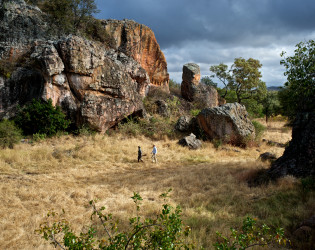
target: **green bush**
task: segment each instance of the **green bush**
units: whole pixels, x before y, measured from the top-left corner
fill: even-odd
[[[118,230],[119,221],[113,219],[112,214],[104,214],[105,207],[97,208],[94,200],[89,202],[93,210],[91,220],[97,217],[103,229],[103,232],[97,232],[95,222],[78,235],[73,231],[69,222],[64,219],[58,220],[53,219],[58,215],[54,212],[47,214],[54,221],[49,221],[49,218],[40,227],[37,231],[43,238],[51,243],[55,247],[59,246],[63,249],[191,249],[195,247],[191,244],[186,243],[190,230],[189,226],[184,228],[181,218],[181,210],[178,205],[175,209],[166,203],[162,207],[162,211],[154,218],[141,218],[139,214],[142,197],[136,192],[132,197],[136,207],[136,216],[129,219],[130,227],[121,231]],[[168,192],[161,195],[164,200],[167,196]]]
[[[13,121],[5,120],[4,120],[0,122],[0,146],[3,148],[10,147],[8,148],[13,148],[14,144],[18,143],[21,139],[22,138],[21,131],[14,123]]]
[[[274,244],[282,245],[286,246],[287,243],[291,242],[284,237],[284,230],[281,228],[276,229],[275,232],[272,232],[271,228],[264,224],[260,227],[256,227],[256,220],[249,217],[247,217],[243,222],[242,230],[238,231],[233,228],[230,229],[231,233],[230,237],[223,236],[221,233],[217,232],[217,242],[213,246],[218,250],[228,250],[245,249],[256,246],[262,246],[262,247]]]
[[[24,134],[28,135],[39,134],[46,134],[47,136],[51,136],[55,135],[59,131],[66,130],[70,123],[71,122],[67,120],[65,115],[58,106],[54,107],[52,104],[52,100],[50,99],[46,102],[47,101],[37,100],[33,99],[33,101],[20,110],[15,119],[16,124],[23,130]]]
[[[190,114],[195,117],[201,112],[201,109],[192,109],[191,111],[190,109]]]
[[[162,136],[167,136],[170,138],[174,138],[175,134],[175,128],[174,130],[175,122],[175,121],[168,118],[158,117],[154,117],[154,116],[149,119],[126,118],[126,122],[121,123],[118,125],[119,131],[120,133],[131,136],[139,136],[143,135],[153,139],[160,139],[164,137]]]
[[[266,129],[266,127],[257,121],[252,121],[253,124],[255,128],[255,138],[256,140],[260,140],[260,138],[261,138],[263,134]]]
[[[46,138],[46,134],[34,133],[36,134],[32,134],[34,135],[32,136],[34,141],[37,142],[45,139]]]

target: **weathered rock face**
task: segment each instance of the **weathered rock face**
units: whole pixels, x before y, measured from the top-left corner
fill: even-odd
[[[198,92],[198,88],[200,80],[200,69],[198,65],[193,63],[188,63],[183,66],[182,80],[181,87],[181,93],[183,98],[189,101],[193,101],[195,96],[196,92]]]
[[[231,143],[237,145],[242,145],[246,139],[254,138],[255,134],[255,129],[253,125],[248,116],[245,106],[237,103],[230,103],[217,107],[204,109],[198,114],[197,119],[199,125],[205,132],[210,139],[220,139],[227,143]]]
[[[303,113],[298,115],[292,129],[292,139],[290,142],[289,146],[285,149],[284,154],[273,163],[268,173],[273,179],[281,177],[287,175],[292,175],[296,177],[301,177],[314,176],[315,174],[315,113]]]
[[[156,106],[157,104],[157,113],[161,115],[161,116],[168,117],[170,116],[170,112],[168,106],[168,104],[163,100],[157,100],[158,101],[155,101]]]
[[[58,105],[65,109],[75,122],[79,125],[86,123],[96,130],[103,132],[105,131],[127,115],[142,111],[142,98],[146,88],[150,82],[148,76],[145,71],[137,62],[121,53],[118,54],[112,51],[105,49],[97,43],[89,41],[79,37],[71,36],[55,42],[43,42],[35,46],[31,53],[30,58],[35,69],[20,68],[14,73],[12,77],[3,83],[3,93],[9,93],[9,96],[15,96],[16,98],[7,98],[1,94],[2,106],[0,113],[1,117],[10,116],[6,110],[12,110],[18,104],[23,104],[31,98],[35,98],[52,99],[54,105]],[[24,95],[27,99],[23,100]]]
[[[103,44],[86,40],[80,37],[72,36],[57,38],[50,35],[45,20],[45,16],[38,8],[29,6],[22,0],[11,0],[0,4],[0,68],[3,61],[11,63],[14,67],[8,76],[0,75],[0,119],[14,116],[18,105],[23,105],[34,98],[52,99],[54,105],[59,105],[71,118],[79,126],[86,123],[94,129],[103,132],[130,114],[141,114],[143,110],[142,99],[148,91],[148,87],[151,83],[148,73],[140,64],[146,65],[156,85],[168,86],[168,77],[165,59],[156,42],[153,32],[148,28],[134,22],[121,21],[109,21],[121,27],[120,41],[116,43],[118,48],[110,49]],[[138,44],[137,50],[132,50],[134,44]],[[130,52],[127,55],[121,51]]]
[[[211,108],[217,106],[223,102],[218,94],[217,90],[211,86],[207,86],[199,83],[200,81],[200,69],[198,65],[193,63],[188,63],[183,66],[182,82],[181,87],[181,93],[183,98],[189,101],[197,101],[202,103],[202,106]]]
[[[187,116],[181,116],[177,121],[175,125],[175,129],[182,132],[185,132],[190,130],[191,122],[191,117]]]
[[[39,8],[32,6],[28,5],[22,0],[0,0],[0,42],[4,44],[15,45],[20,43],[24,44],[29,41],[33,41],[39,39],[45,38],[48,34],[47,29],[48,31],[47,25],[45,21],[45,17],[42,13]]]
[[[144,25],[142,25],[131,20],[126,20],[121,21],[113,20],[104,20],[103,24],[108,34],[113,38],[114,42],[112,45],[115,49],[122,52],[136,60],[147,72],[149,76],[152,85],[159,86],[163,88],[168,91],[169,75],[167,71],[167,65],[165,57],[163,53],[160,49],[159,45],[156,40],[155,36],[151,29]]]

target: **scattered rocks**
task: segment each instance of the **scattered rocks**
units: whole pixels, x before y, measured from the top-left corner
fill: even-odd
[[[286,144],[282,143],[275,142],[271,140],[263,139],[262,140],[262,141],[267,143],[269,146],[273,146],[285,148],[286,146]]]
[[[196,138],[196,137],[192,132],[190,135],[183,138],[178,141],[180,142],[178,142],[180,145],[189,147],[189,149],[198,149],[202,146],[202,142]]]

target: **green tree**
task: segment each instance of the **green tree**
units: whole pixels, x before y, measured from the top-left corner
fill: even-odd
[[[206,77],[202,77],[200,81],[202,83],[208,86],[213,86],[211,87],[217,88],[217,83],[214,82],[212,78],[214,77],[204,76]]]
[[[269,117],[275,116],[276,115],[280,113],[280,102],[278,96],[278,92],[276,91],[268,91],[265,97],[262,102],[263,106],[263,112],[265,116],[267,124]]]
[[[70,122],[66,119],[65,115],[58,106],[54,107],[52,104],[52,100],[44,101],[33,99],[33,101],[20,110],[18,114],[15,118],[16,124],[23,130],[24,134],[28,135],[32,135],[37,133],[40,134],[45,134],[49,136],[55,135],[59,131],[63,131],[69,126]]]
[[[259,70],[262,65],[258,60],[251,58],[247,60],[243,58],[235,58],[234,63],[231,68],[233,75],[233,82],[232,87],[236,93],[238,102],[242,104],[242,100],[249,99],[253,98],[256,94],[256,98],[265,96],[267,89],[265,83],[260,79],[262,76]]]
[[[222,98],[225,98],[227,94],[230,85],[231,86],[233,82],[233,76],[231,75],[227,65],[222,63],[218,64],[220,65],[215,65],[211,66],[209,70],[215,74],[210,77],[217,77],[224,86],[225,91],[224,94],[221,95]]]
[[[301,42],[297,44],[293,56],[286,57],[286,52],[282,52],[281,55],[284,59],[280,61],[280,64],[285,66],[286,72],[283,74],[288,77],[285,86],[279,95],[280,101],[284,109],[286,114],[291,118],[295,117],[296,113],[301,112],[306,112],[315,111],[315,44],[315,40],[310,40],[306,42]]]
[[[77,34],[80,30],[84,30],[88,24],[93,18],[92,15],[99,11],[96,5],[95,0],[45,0],[41,6],[42,10],[48,14],[50,18],[51,23],[57,26],[57,33],[72,33]]]

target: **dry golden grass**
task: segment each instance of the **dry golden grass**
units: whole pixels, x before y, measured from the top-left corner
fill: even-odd
[[[129,138],[117,135],[111,136],[97,135],[93,137],[78,137],[66,136],[50,139],[34,144],[21,144],[16,146],[14,150],[0,150],[0,219],[0,249],[54,249],[50,245],[33,232],[44,219],[47,212],[52,210],[57,211],[65,210],[68,219],[76,229],[80,230],[82,226],[89,223],[90,208],[87,203],[92,199],[99,198],[98,206],[105,205],[107,210],[123,221],[136,213],[131,198],[134,192],[139,192],[144,199],[142,209],[144,215],[154,215],[163,203],[157,196],[172,187],[170,203],[182,205],[184,222],[192,227],[194,238],[198,246],[211,247],[215,239],[215,231],[228,233],[230,226],[239,226],[245,215],[252,215],[276,226],[289,226],[309,215],[315,207],[313,197],[303,204],[295,204],[294,208],[288,209],[288,205],[299,201],[296,189],[296,178],[287,178],[275,184],[250,189],[245,181],[253,172],[269,166],[257,160],[260,153],[267,151],[273,152],[280,156],[284,150],[263,144],[260,148],[238,149],[240,153],[232,150],[237,148],[227,146],[223,149],[216,150],[211,143],[204,143],[202,149],[194,151],[179,146],[176,141],[167,140],[153,141],[146,138]],[[158,147],[158,164],[151,163],[150,156],[153,142]],[[142,145],[144,156],[144,163],[137,163],[137,145]],[[283,138],[289,138],[290,131],[280,130]],[[279,194],[288,195],[278,201],[274,200]],[[265,137],[273,132],[267,131]],[[271,135],[272,139],[277,140]]]

